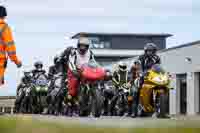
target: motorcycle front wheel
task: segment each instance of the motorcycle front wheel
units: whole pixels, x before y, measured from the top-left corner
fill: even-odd
[[[168,98],[167,94],[163,93],[164,94],[160,94],[159,99],[159,110],[158,117],[160,118],[164,118],[167,114],[167,102]]]
[[[94,94],[92,100],[92,115],[95,117],[100,117],[102,113],[103,103],[103,96],[101,94],[100,90],[96,89],[94,92]]]
[[[84,117],[88,116],[90,113],[90,107],[89,103],[90,99],[89,101],[90,97],[90,96],[83,92],[81,92],[79,99],[80,103],[79,101],[79,107],[80,105],[79,109],[80,107],[79,116]]]

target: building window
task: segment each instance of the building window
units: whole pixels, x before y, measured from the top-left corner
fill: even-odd
[[[91,44],[90,48],[99,49],[107,49],[111,48],[111,41],[108,39],[97,37],[90,37],[89,39],[91,40]]]
[[[11,107],[5,107],[5,113],[11,113]]]

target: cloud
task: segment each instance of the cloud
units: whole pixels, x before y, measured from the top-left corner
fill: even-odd
[[[169,16],[173,16],[177,14],[182,15],[190,15],[196,11],[199,11],[200,3],[198,0],[187,1],[181,0],[175,0],[177,1],[171,0],[166,1],[154,0],[143,0],[139,1],[125,0],[121,1],[111,0],[100,0],[102,1],[96,0],[74,0],[68,1],[64,0],[52,1],[39,1],[35,0],[37,1],[24,1],[23,4],[18,2],[8,1],[8,7],[10,11],[13,15],[16,14],[20,14],[34,16],[62,16],[60,17],[69,16],[100,16],[98,17],[105,16],[109,17],[114,16],[112,17],[121,16],[158,16],[161,14],[167,15]]]

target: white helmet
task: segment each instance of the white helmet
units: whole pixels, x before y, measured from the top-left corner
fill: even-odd
[[[119,62],[118,65],[118,69],[121,71],[127,71],[127,64],[124,62]]]
[[[80,37],[78,41],[78,44],[90,45],[90,40],[86,37]]]
[[[90,44],[91,43],[89,39],[85,37],[80,37],[78,41],[78,43],[77,47],[80,54],[85,54],[89,48]]]

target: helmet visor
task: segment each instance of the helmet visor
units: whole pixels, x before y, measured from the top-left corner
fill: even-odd
[[[123,70],[126,70],[127,68],[127,66],[121,66],[119,67]]]
[[[38,69],[43,67],[43,65],[42,64],[38,64],[37,63],[36,68],[38,68]]]
[[[78,44],[78,48],[81,54],[85,54],[89,48],[89,45],[85,44]]]
[[[146,53],[147,55],[151,55],[155,52],[152,50],[147,50]]]

